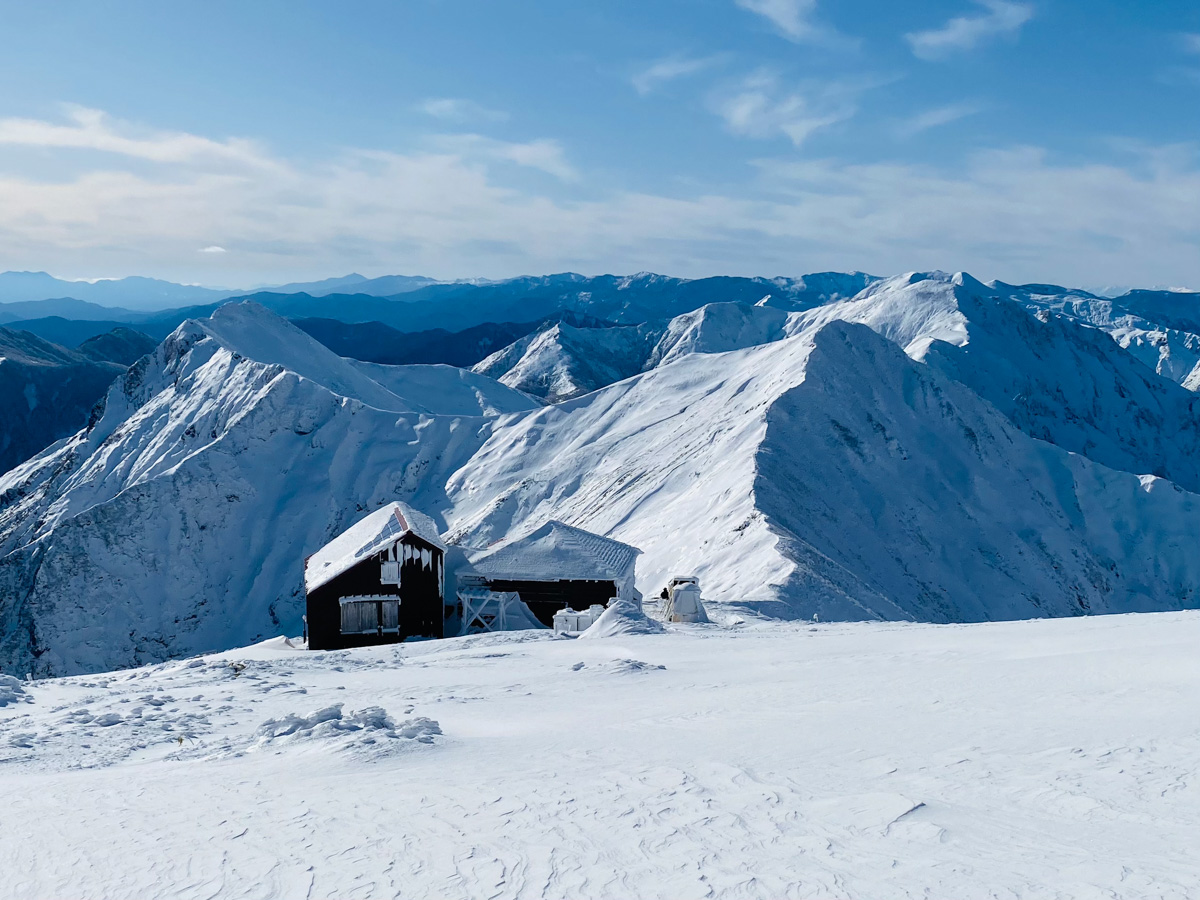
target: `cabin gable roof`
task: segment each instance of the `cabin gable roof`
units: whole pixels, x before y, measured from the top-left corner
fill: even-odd
[[[487,551],[471,559],[471,569],[489,580],[539,581],[576,580],[611,580],[619,583],[632,579],[636,558],[642,552],[633,546],[552,520],[530,534],[494,550]]]
[[[361,519],[310,556],[305,562],[305,585],[307,593],[313,591],[409,534],[444,552],[446,548],[432,519],[401,502],[392,502]]]

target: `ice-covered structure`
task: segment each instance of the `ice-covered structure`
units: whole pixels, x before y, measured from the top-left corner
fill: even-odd
[[[446,549],[432,520],[402,502],[393,502],[366,516],[305,560],[305,580],[309,645],[310,649],[336,649],[401,641],[410,636],[443,637],[444,612],[444,556]]]
[[[698,582],[695,578],[683,579],[676,578],[667,592],[667,596],[662,606],[662,616],[665,621],[676,623],[707,623],[709,620],[701,598],[701,592]]]
[[[520,614],[531,613],[538,623],[551,628],[556,613],[564,609],[587,609],[594,604],[604,605],[616,598],[640,604],[641,597],[635,586],[635,566],[640,550],[627,544],[552,520],[526,536],[497,547],[469,555],[470,566],[459,572],[457,581],[462,632],[477,626],[494,630],[495,617],[502,614],[507,618],[505,595],[521,604]],[[473,616],[475,610],[485,610],[481,616]]]

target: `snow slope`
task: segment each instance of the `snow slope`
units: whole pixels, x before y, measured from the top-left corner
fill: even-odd
[[[1187,900],[1200,894],[1194,835],[1200,832],[1198,616],[1197,612],[956,626],[866,624],[673,627],[667,634],[575,641],[532,632],[331,653],[304,653],[277,641],[224,654],[126,672],[24,684],[25,701],[0,707],[0,786],[8,828],[0,829],[0,867],[11,899],[151,897],[263,900],[317,897],[518,898],[824,900],[878,898]]]
[[[732,303],[714,303],[672,319],[645,364],[646,369],[673,361],[689,353],[712,353],[741,349],[782,339],[787,333],[788,314],[774,308]]]
[[[487,357],[472,368],[473,372],[497,379],[503,384],[554,403],[582,395],[640,372],[662,332],[660,327],[652,325],[582,328],[559,322],[524,337]]]
[[[790,315],[777,308],[736,303],[711,303],[661,324],[649,323],[640,325],[582,329],[561,322],[519,339],[476,364],[472,370],[498,379],[503,383],[555,403],[575,398],[691,353],[709,353],[740,349],[784,338]]]
[[[864,323],[905,348],[906,352],[964,384],[1006,414],[1013,423],[1028,434],[1132,474],[1151,474],[1170,479],[1191,491],[1200,491],[1200,398],[1142,364],[1101,332],[1054,314],[1036,318],[1010,296],[964,274],[914,273],[878,282],[850,302],[831,304],[793,317],[788,326],[793,333],[838,320]]]
[[[349,360],[353,367],[404,400],[409,407],[420,412],[439,415],[490,416],[536,409],[542,404],[530,395],[514,389],[490,377],[450,365],[413,365],[395,366]]]
[[[537,412],[494,432],[473,459],[449,480],[451,536],[477,546],[500,539],[517,525],[555,518],[640,546],[639,588],[651,595],[677,570],[697,573],[708,598],[784,617],[923,619],[949,621],[1192,607],[1200,600],[1200,566],[1190,537],[1200,525],[1200,498],[1164,481],[1118,472],[1022,434],[986,401],[861,325],[834,320],[786,340],[726,354],[692,355],[569,403]],[[939,327],[956,334],[960,325],[957,312]]]

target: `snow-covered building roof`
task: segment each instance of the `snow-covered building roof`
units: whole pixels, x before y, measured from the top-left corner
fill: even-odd
[[[446,546],[440,539],[437,527],[432,519],[401,502],[392,502],[361,519],[308,558],[305,564],[305,589],[310,592],[320,587],[360,562],[379,552],[407,534],[411,534],[445,552]]]
[[[530,534],[496,549],[471,558],[472,570],[489,579],[520,580],[612,580],[619,584],[632,583],[636,557],[642,552],[633,546],[552,520]]]

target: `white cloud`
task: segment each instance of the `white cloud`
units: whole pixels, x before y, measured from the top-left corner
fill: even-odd
[[[829,33],[811,20],[817,5],[816,0],[735,0],[737,6],[762,16],[769,20],[782,35],[795,42],[802,42],[820,40]]]
[[[208,254],[224,254],[228,251],[226,249],[217,245],[209,245],[198,250],[198,252]]]
[[[542,171],[566,182],[575,181],[578,176],[577,170],[567,161],[563,148],[556,140],[538,139],[526,142],[509,142],[477,134],[435,135],[427,140],[430,145],[443,151],[456,154],[466,159],[483,159],[506,162]]]
[[[493,122],[506,121],[509,117],[507,112],[487,108],[470,100],[453,98],[430,98],[419,104],[418,109],[429,116],[445,121],[462,122],[475,122],[488,121]]]
[[[856,97],[863,87],[836,83],[806,83],[794,88],[785,88],[776,75],[761,71],[746,78],[733,88],[718,93],[712,100],[712,108],[724,121],[728,130],[737,135],[755,138],[768,138],[784,135],[799,147],[815,132],[852,118],[857,110]]]
[[[826,269],[861,269],[884,274],[914,269],[966,269],[980,277],[1076,283],[1200,284],[1194,235],[1200,232],[1200,164],[1186,148],[1120,147],[1122,163],[1061,164],[1034,147],[980,153],[957,172],[886,162],[852,166],[833,161],[759,161],[753,181],[718,191],[699,188],[678,196],[612,189],[592,177],[529,186],[502,162],[548,151],[468,143],[413,152],[347,151],[317,164],[271,158],[266,169],[166,163],[148,172],[133,160],[76,176],[46,179],[41,166],[21,175],[21,158],[4,159],[0,177],[0,241],[8,267],[79,274],[152,274],[184,281],[211,280],[245,284],[313,277],[335,270],[408,271],[443,277],[516,275],[529,272],[658,270],[678,274],[793,274]],[[218,235],[238,252],[198,258],[195,251]]]
[[[980,112],[980,107],[974,104],[966,103],[959,103],[942,106],[925,111],[901,122],[896,128],[896,136],[907,139],[928,130],[943,126]]]
[[[940,28],[906,34],[906,39],[917,57],[928,60],[940,59],[958,52],[970,50],[990,38],[1016,35],[1022,26],[1033,17],[1034,9],[1031,4],[1015,2],[1011,0],[975,0],[985,11],[977,15],[968,15],[952,18]]]
[[[239,139],[220,141],[185,133],[139,130],[113,119],[101,111],[73,105],[65,105],[66,123],[17,118],[0,118],[0,145],[99,151],[158,163],[221,164],[238,164],[259,168],[269,167],[274,164],[256,142]]]
[[[650,93],[665,83],[679,78],[692,75],[711,67],[721,60],[719,56],[692,58],[677,55],[660,59],[632,77],[631,82],[636,91],[643,95]]]

